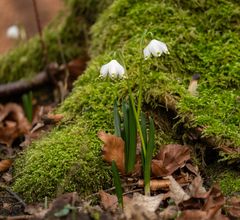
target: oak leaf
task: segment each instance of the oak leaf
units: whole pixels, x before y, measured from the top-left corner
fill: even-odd
[[[237,219],[237,218],[240,219],[240,196],[236,197],[238,196],[233,196],[235,197],[231,197],[227,202],[227,205],[226,209],[230,216]]]
[[[171,144],[167,145],[163,148],[160,151],[152,161],[151,169],[152,169],[153,176],[168,176],[170,175],[179,168],[183,167],[185,164],[190,158],[190,150],[187,146],[183,146],[178,144]]]
[[[102,150],[103,154],[103,160],[104,160],[109,163],[110,163],[114,160],[116,163],[118,169],[123,175],[125,171],[124,166],[125,161],[124,150],[124,142],[122,138],[114,135],[108,134],[102,131],[101,130],[98,134],[98,136],[104,143]]]
[[[0,143],[6,144],[7,146],[11,146],[12,142],[18,137],[20,136],[28,133],[31,127],[31,126],[24,114],[22,107],[16,104],[12,103],[9,103],[4,106],[5,105],[0,105]]]
[[[102,190],[100,190],[99,193],[101,201],[101,203],[104,209],[107,210],[115,211],[117,209],[118,205],[118,200],[116,195],[112,195]]]
[[[0,172],[3,172],[7,170],[11,167],[12,163],[12,161],[8,159],[4,160],[1,160],[0,163]]]

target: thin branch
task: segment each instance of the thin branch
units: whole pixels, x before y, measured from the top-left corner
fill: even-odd
[[[27,206],[25,202],[14,192],[9,189],[8,187],[4,186],[1,185],[0,188],[1,188],[6,191],[10,194],[18,201],[22,204],[24,208]]]
[[[37,26],[38,32],[40,37],[40,41],[42,46],[43,55],[45,59],[46,64],[48,63],[47,48],[43,38],[42,29],[40,18],[38,10],[38,6],[37,5],[36,0],[32,0],[34,12]]]
[[[0,220],[17,220],[32,219],[36,219],[36,216],[32,215],[21,215],[19,216],[7,216],[9,217],[4,216],[0,216]]]
[[[52,65],[52,67],[50,67],[50,70],[39,72],[36,76],[31,79],[25,80],[21,80],[5,84],[0,85],[0,97],[2,97],[6,98],[6,97],[18,94],[21,94],[31,90],[36,87],[38,87],[52,81],[54,77],[59,71],[57,65]],[[51,75],[51,77],[48,76]]]

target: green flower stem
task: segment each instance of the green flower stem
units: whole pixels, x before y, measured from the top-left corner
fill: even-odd
[[[142,61],[144,58],[142,50],[143,48],[143,44],[145,37],[147,33],[146,29],[142,35],[140,43],[140,54],[142,54],[141,57],[140,67],[139,72],[140,73],[139,76],[140,80],[139,87],[138,104],[137,111],[137,116],[139,119],[141,110],[142,99],[142,95],[143,81],[142,83],[143,79],[142,63]]]
[[[129,91],[130,98],[133,108],[134,115],[136,120],[137,126],[142,144],[143,153],[144,155],[144,159],[146,156],[146,148],[145,143],[142,132],[141,127],[139,120],[139,114],[137,113],[133,97],[129,82],[128,77],[126,66],[124,61],[123,56],[120,52],[119,54],[119,57],[122,62],[122,63],[124,66],[125,72],[126,70],[127,79],[128,93]],[[138,102],[141,108],[141,99],[139,103],[139,100]],[[142,38],[142,42],[143,40],[145,38]],[[144,34],[143,36],[145,36],[145,31]],[[140,111],[140,107],[139,110],[137,111]],[[141,82],[140,84],[142,84]]]
[[[147,149],[145,161],[144,168],[144,185],[145,195],[150,196],[150,187],[151,169],[151,164],[154,147],[155,143],[154,142],[154,132],[155,134],[154,127],[154,123],[152,118],[150,118],[150,124],[149,135],[149,139],[147,145]]]
[[[142,80],[143,82],[142,77],[143,79],[142,74],[142,63],[141,61],[140,66],[139,73],[140,71],[139,79],[140,77],[139,92],[138,101],[137,116],[139,119],[140,115],[141,109],[142,99],[142,86],[143,88],[142,83],[143,85]]]
[[[142,147],[144,156],[145,159],[146,157],[146,148],[145,143],[142,132],[141,127],[139,120],[139,119],[136,109],[132,93],[129,82],[129,80],[127,80],[128,90],[130,96],[130,100],[132,104],[133,110],[134,115],[136,120],[137,126],[137,128],[139,132],[140,138],[142,143]]]

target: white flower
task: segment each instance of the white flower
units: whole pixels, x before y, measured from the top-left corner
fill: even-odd
[[[14,25],[13,25],[9,27],[6,32],[6,36],[11,39],[19,39],[20,35],[20,31],[18,26]]]
[[[120,77],[118,78],[123,78],[125,73],[124,67],[117,62],[116,60],[113,60],[108,63],[102,66],[100,70],[100,77],[103,77],[104,78],[108,76],[108,74],[110,78],[115,78]]]
[[[166,44],[160,41],[153,39],[145,48],[143,51],[144,55],[144,58],[147,59],[153,55],[155,57],[159,57],[163,54],[161,53],[169,54],[168,48],[167,48]]]

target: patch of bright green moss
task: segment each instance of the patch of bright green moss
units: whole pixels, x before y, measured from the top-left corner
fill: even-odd
[[[154,109],[163,104],[177,103],[179,114],[183,117],[192,115],[191,123],[205,127],[206,136],[216,135],[230,141],[232,146],[239,146],[240,138],[238,133],[240,121],[239,110],[236,106],[236,101],[239,95],[240,82],[238,49],[236,45],[240,45],[239,32],[239,16],[240,6],[233,0],[188,1],[190,0],[176,1],[172,0],[166,1],[152,0],[148,1],[124,0],[115,0],[111,6],[101,15],[91,30],[92,36],[90,52],[92,59],[84,75],[79,78],[71,95],[67,98],[58,111],[65,114],[65,121],[45,138],[35,143],[17,162],[17,178],[14,186],[14,190],[24,195],[27,200],[31,199],[31,193],[37,192],[35,199],[40,199],[47,195],[52,196],[59,191],[79,190],[83,195],[109,184],[109,176],[104,164],[101,160],[100,153],[101,144],[96,135],[99,130],[112,131],[113,127],[112,120],[113,101],[117,95],[119,101],[128,95],[126,81],[102,81],[98,78],[100,66],[113,59],[118,59],[116,52],[122,52],[124,57],[134,95],[138,93],[139,79],[138,75],[140,62],[143,62],[144,82],[143,101]],[[144,41],[144,46],[153,38],[166,42],[169,48],[170,54],[157,58],[142,61],[140,46],[140,41],[145,28],[150,32]],[[200,73],[201,77],[198,97],[192,97],[188,94],[187,89],[191,76],[196,73]],[[73,172],[74,166],[79,167]]]
[[[229,170],[219,176],[218,178],[219,182],[222,192],[226,195],[230,195],[234,192],[240,192],[240,181],[239,172],[233,171],[229,171]]]

